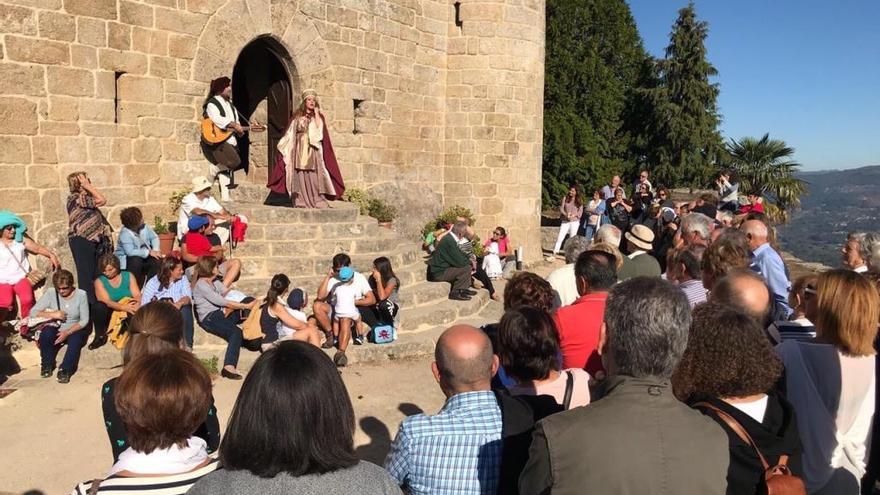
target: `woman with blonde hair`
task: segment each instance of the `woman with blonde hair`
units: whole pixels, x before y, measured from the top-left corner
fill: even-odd
[[[798,429],[804,446],[804,477],[808,492],[834,494],[859,493],[859,481],[866,472],[867,447],[875,408],[875,355],[874,344],[880,319],[880,296],[872,283],[861,275],[848,270],[837,269],[820,274],[816,288],[816,315],[814,321],[817,337],[815,342],[786,340],[776,348],[785,365],[787,396],[797,412]]]

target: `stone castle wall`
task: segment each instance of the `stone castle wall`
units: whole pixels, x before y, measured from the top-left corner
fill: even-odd
[[[516,242],[527,247],[527,257],[536,258],[540,252],[539,220],[543,90],[544,0],[451,1],[447,0],[140,0],[0,0],[0,204],[24,216],[38,240],[64,252],[66,175],[83,169],[109,198],[105,211],[112,224],[118,225],[118,210],[129,205],[142,206],[148,219],[167,212],[167,196],[208,170],[199,145],[198,122],[210,79],[231,73],[241,48],[260,36],[271,36],[287,53],[294,94],[307,87],[316,89],[331,125],[333,141],[347,186],[365,188],[399,206],[398,228],[412,234],[443,205],[462,204],[477,212],[477,230],[483,237],[496,225],[505,225]],[[254,135],[251,182],[265,181],[266,173],[263,135]]]

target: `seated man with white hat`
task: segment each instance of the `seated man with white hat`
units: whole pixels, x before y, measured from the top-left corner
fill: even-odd
[[[214,232],[224,244],[229,240],[230,230],[230,223],[233,216],[212,197],[212,184],[205,176],[197,176],[192,179],[192,191],[183,198],[180,207],[177,234],[179,241],[182,241],[187,231],[188,221],[193,216],[209,216],[214,222],[215,228]]]
[[[639,276],[657,277],[661,277],[661,268],[657,260],[649,253],[653,250],[654,234],[650,228],[640,224],[635,224],[624,236],[627,241],[627,250],[630,254],[624,258],[624,262],[618,273],[618,280],[622,281]]]

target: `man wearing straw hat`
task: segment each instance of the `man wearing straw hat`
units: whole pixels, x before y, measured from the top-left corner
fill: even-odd
[[[651,229],[641,224],[636,224],[624,236],[627,241],[627,250],[630,254],[624,259],[624,263],[618,273],[618,279],[621,281],[640,276],[657,277],[661,276],[661,269],[659,263],[653,256],[649,254],[653,248],[652,244],[655,236]]]

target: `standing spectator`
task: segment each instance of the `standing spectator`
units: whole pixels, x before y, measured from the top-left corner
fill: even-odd
[[[119,264],[119,260],[113,253],[107,253],[100,257],[97,265],[100,275],[93,281],[94,291],[97,300],[90,310],[95,332],[93,339],[87,348],[94,350],[106,344],[108,340],[108,332],[113,314],[117,312],[124,313],[126,318],[135,313],[140,307],[141,294],[135,278],[129,272],[121,270]]]
[[[609,183],[601,188],[602,198],[604,200],[612,199],[614,196],[617,189],[620,188],[621,180],[620,175],[614,175]],[[625,192],[623,192],[623,196],[625,199]]]
[[[565,247],[565,257],[566,265],[553,271],[548,275],[547,280],[553,288],[558,300],[557,306],[561,307],[571,305],[579,296],[577,290],[577,286],[575,272],[575,263],[581,253],[587,250],[589,244],[587,239],[583,237],[577,236],[569,241]]]
[[[229,238],[229,232],[232,215],[214,199],[211,193],[212,183],[202,175],[192,179],[192,191],[182,198],[178,222],[178,239],[182,241],[187,231],[185,227],[192,216],[210,216],[216,226],[215,231],[221,240],[221,244],[225,244]]]
[[[73,274],[66,270],[57,270],[52,277],[52,288],[46,290],[32,309],[34,316],[50,319],[60,324],[58,327],[45,327],[40,334],[39,341],[41,360],[41,378],[49,378],[56,368],[56,357],[62,346],[67,343],[67,349],[57,376],[58,383],[68,383],[71,376],[77,371],[81,350],[88,338],[89,307],[86,292],[75,288]]]
[[[861,232],[852,232],[848,234],[845,242],[841,249],[842,259],[842,263],[845,268],[855,271],[857,273],[864,273],[868,271],[867,261],[870,256],[870,252],[867,245],[866,240],[867,233]]]
[[[750,264],[750,252],[748,239],[742,231],[737,229],[724,229],[720,235],[705,250],[701,264],[703,285],[708,291],[713,292],[716,283],[730,271],[736,269],[747,269]]]
[[[290,290],[290,279],[284,274],[275,274],[271,280],[269,289],[260,310],[260,323],[261,331],[264,335],[262,343],[264,349],[270,345],[275,345],[279,342],[288,339],[306,342],[319,347],[321,335],[315,324],[300,320],[292,313],[288,311],[284,301],[286,296]],[[291,329],[292,333],[284,332],[285,327]],[[294,309],[298,311],[299,307]]]
[[[399,325],[399,300],[400,280],[394,272],[391,262],[387,257],[383,256],[373,260],[373,268],[372,273],[368,281],[377,302],[372,306],[359,308],[364,323],[372,329],[380,325],[393,325],[396,329]]]
[[[707,247],[710,243],[712,231],[712,219],[702,213],[694,212],[681,217],[681,224],[679,229],[682,242],[686,246],[700,246]]]
[[[605,212],[608,217],[610,222],[622,232],[628,231],[631,221],[631,214],[633,210],[632,203],[625,198],[622,188],[617,188],[614,192],[614,197],[606,200]]]
[[[747,269],[738,268],[730,271],[716,283],[710,295],[709,300],[741,311],[749,315],[760,325],[765,329],[771,321],[772,298],[764,280],[759,274]],[[771,336],[771,342],[775,344],[781,340],[777,336]]]
[[[358,459],[354,447],[355,417],[350,398],[340,375],[325,354],[313,346],[300,342],[287,341],[269,350],[259,357],[244,382],[235,404],[220,451],[220,461],[224,468],[204,478],[190,491],[190,495],[303,494],[339,494],[358,493],[388,495],[401,493],[393,481],[380,467]]]
[[[60,263],[56,255],[48,249],[25,235],[27,228],[23,220],[6,210],[1,210],[0,215],[0,242],[3,246],[0,250],[0,310],[11,312],[14,306],[14,297],[18,296],[20,313],[22,318],[28,317],[35,302],[35,297],[31,283],[27,276],[31,269],[28,259],[27,254],[34,253],[45,257],[50,260],[54,269],[60,268]]]
[[[656,205],[657,204],[662,208],[668,208],[674,210],[675,208],[675,204],[671,197],[669,190],[665,187],[660,187],[657,191],[657,195],[654,201]]]
[[[200,478],[218,468],[218,462],[209,456],[205,441],[193,435],[206,418],[211,402],[212,382],[204,366],[190,353],[177,349],[142,357],[128,364],[117,382],[114,401],[131,446],[121,453],[105,478],[81,483],[73,490],[72,495],[124,493],[183,495]]]
[[[599,338],[608,292],[617,282],[614,257],[602,251],[588,250],[579,256],[575,265],[575,272],[579,297],[572,305],[558,309],[554,317],[559,336],[563,369],[576,368],[584,369],[595,378],[603,369],[599,351]]]
[[[880,272],[880,232],[873,232],[866,235],[864,241],[868,255],[866,259],[868,271],[877,273]]]
[[[602,197],[601,190],[596,190],[593,194],[592,198],[586,205],[586,213],[582,218],[582,225],[581,230],[584,236],[588,241],[592,240],[597,230],[600,226],[601,220],[605,212],[605,202]]]
[[[458,247],[459,240],[465,236],[468,227],[466,222],[457,221],[447,235],[443,236],[437,245],[428,262],[428,273],[431,281],[444,281],[452,284],[448,299],[464,301],[470,300],[475,293],[471,294],[469,288],[472,282],[470,260]]]
[[[736,213],[739,209],[739,199],[738,195],[739,189],[739,184],[733,171],[725,169],[721,171],[715,182],[720,200],[720,204],[719,209],[725,211]]]
[[[141,294],[141,307],[156,301],[166,302],[177,308],[182,318],[182,330],[186,346],[189,351],[193,348],[194,332],[194,320],[193,316],[191,283],[184,277],[185,273],[182,260],[174,257],[167,257],[162,260],[158,274],[147,281]]]
[[[624,236],[627,241],[627,252],[630,252],[624,259],[624,263],[618,273],[618,277],[621,281],[640,276],[659,277],[662,273],[659,263],[654,257],[649,254],[653,249],[654,234],[652,230],[645,226],[636,224]]]
[[[622,236],[622,231],[617,227],[611,224],[605,224],[598,229],[594,241],[593,239],[593,244],[606,243],[619,249]]]
[[[225,340],[227,344],[221,376],[234,380],[241,380],[242,376],[237,369],[240,350],[244,342],[241,328],[238,326],[244,321],[240,310],[253,310],[258,308],[260,301],[244,302],[235,302],[224,298],[229,289],[216,279],[218,275],[217,262],[213,257],[200,257],[196,265],[195,274],[197,278],[193,288],[193,295],[196,313],[200,324],[206,331]],[[247,344],[249,349],[259,350],[254,344]]]
[[[757,220],[748,220],[742,224],[742,229],[746,234],[752,254],[752,269],[763,276],[766,281],[774,300],[775,312],[786,319],[791,315],[792,311],[788,303],[788,298],[790,290],[790,284],[784,263],[778,252],[771,247],[768,241],[768,228],[765,223]]]
[[[544,493],[682,493],[723,494],[729,461],[727,439],[722,430],[709,419],[678,401],[673,394],[669,381],[686,347],[692,312],[683,293],[671,284],[658,278],[635,278],[615,286],[608,297],[601,340],[602,358],[609,375],[603,387],[606,395],[589,406],[555,414],[537,423],[527,463],[520,477],[519,488],[521,493],[535,494]]]
[[[756,448],[771,467],[784,463],[795,476],[803,476],[801,460],[802,450],[793,407],[774,389],[783,372],[782,362],[764,337],[762,329],[747,314],[712,302],[695,309],[686,350],[672,380],[675,393],[680,399],[715,420],[728,435],[730,462],[727,473],[727,493],[749,495],[766,492],[765,468],[756,452]],[[756,443],[754,447],[731,428],[725,418],[731,419],[741,426]]]
[[[768,334],[778,333],[781,341],[790,340],[797,340],[812,341],[816,336],[816,330],[812,321],[816,316],[816,291],[818,276],[814,274],[808,274],[797,278],[793,283],[788,302],[794,311],[790,320],[776,320],[768,330]]]
[[[691,213],[700,213],[707,216],[713,223],[717,220],[717,212],[718,196],[713,192],[706,192],[699,195],[695,201],[691,209]]]
[[[866,472],[867,450],[875,408],[876,364],[874,345],[880,313],[880,298],[874,286],[864,277],[849,270],[836,269],[819,275],[815,325],[819,342],[788,340],[776,347],[785,367],[787,397],[797,412],[797,423],[804,449],[804,471],[808,493],[835,494],[859,494],[859,481]]]
[[[143,215],[140,209],[136,207],[129,207],[122,210],[120,216],[123,227],[120,231],[115,253],[119,260],[121,269],[126,270],[135,275],[138,285],[142,287],[146,279],[158,273],[162,255],[159,250],[159,240],[157,234],[148,226],[144,222]]]
[[[351,259],[346,253],[338,253],[332,258],[331,267],[318,289],[317,298],[313,305],[314,315],[321,329],[325,334],[326,339],[322,346],[324,348],[331,348],[335,346],[344,353],[348,345],[348,340],[352,334],[348,333],[346,339],[332,333],[333,305],[329,297],[335,286],[341,283],[340,273],[342,269],[351,265]],[[359,272],[353,270],[352,286],[355,290],[355,306],[362,308],[376,305],[376,299],[368,280]],[[361,335],[361,331],[357,327],[353,335],[357,336]]]
[[[668,268],[667,274],[670,281],[677,283],[678,286],[685,294],[692,309],[699,304],[706,302],[707,298],[707,291],[702,282],[701,275],[701,263],[705,248],[696,246],[689,248],[676,251],[673,256],[671,265]]]
[[[560,370],[560,350],[558,332],[551,316],[546,311],[527,306],[505,312],[499,325],[499,346],[497,354],[508,375],[517,382],[509,388],[513,395],[550,395],[565,409],[587,405],[590,401],[589,381],[590,377],[581,367]]]
[[[583,213],[584,207],[583,201],[578,186],[571,185],[566,196],[561,201],[559,210],[561,222],[558,235],[553,249],[551,253],[546,259],[553,260],[562,247],[563,243],[567,236],[571,238],[575,237],[577,233]]]
[[[142,357],[159,354],[169,351],[182,348],[181,315],[177,308],[168,303],[162,301],[145,306],[132,317],[129,329],[131,336],[122,352],[124,366]],[[104,424],[109,438],[114,463],[118,461],[121,454],[131,446],[129,436],[126,431],[115,402],[116,390],[119,378],[114,377],[104,383],[101,389],[101,400]],[[209,453],[216,451],[220,442],[219,420],[212,396],[211,403],[204,421],[193,434],[204,441]]]
[[[634,195],[639,191],[642,186],[646,186],[649,193],[653,193],[653,187],[649,179],[650,172],[646,170],[641,170],[637,179],[633,186]]]
[[[640,224],[646,221],[646,219],[650,218],[649,212],[653,203],[653,196],[649,189],[649,184],[642,183],[637,186],[632,199],[633,207],[632,215],[633,219],[632,222],[635,223]]]
[[[66,205],[69,226],[68,231],[68,242],[76,268],[76,276],[78,287],[87,293],[90,304],[94,304],[96,300],[94,288],[94,280],[100,273],[98,262],[98,257],[106,253],[109,240],[107,222],[99,208],[106,205],[106,199],[92,184],[85,172],[75,172],[68,175],[67,180],[70,193],[67,198]]]
[[[408,417],[401,424],[384,465],[391,476],[412,495],[433,494],[495,494],[498,487],[502,451],[502,414],[494,394],[490,391],[490,382],[498,367],[498,358],[493,355],[489,339],[481,330],[466,325],[456,325],[446,330],[437,341],[432,372],[447,400],[440,412],[433,416],[420,414]]]

